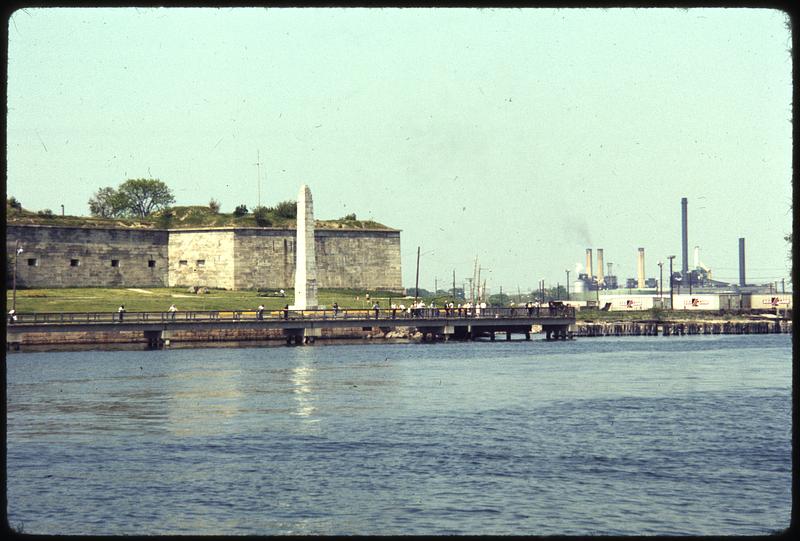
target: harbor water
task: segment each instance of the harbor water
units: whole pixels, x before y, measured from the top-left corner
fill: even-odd
[[[788,528],[791,509],[791,337],[787,335],[704,335],[664,337],[611,337],[560,342],[532,341],[462,343],[354,345],[145,351],[83,351],[7,355],[7,510],[10,527],[29,534],[141,535],[422,534],[621,535],[762,535]]]

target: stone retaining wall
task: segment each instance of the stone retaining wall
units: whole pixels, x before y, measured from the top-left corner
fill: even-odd
[[[168,282],[168,231],[162,230],[62,227],[41,225],[9,226],[6,233],[7,259],[7,288],[11,285],[15,244],[18,239],[23,249],[17,262],[17,286],[54,288],[69,287],[166,287]]]

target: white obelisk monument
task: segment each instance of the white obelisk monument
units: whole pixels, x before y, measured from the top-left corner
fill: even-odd
[[[312,196],[309,187],[302,184],[297,201],[297,217],[296,228],[297,232],[296,249],[295,296],[294,305],[290,308],[297,310],[315,309],[318,305],[317,291],[315,247],[315,227]]]

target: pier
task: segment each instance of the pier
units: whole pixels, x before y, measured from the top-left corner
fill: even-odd
[[[36,335],[54,343],[59,343],[58,335],[66,333],[85,333],[86,343],[102,343],[127,334],[134,341],[145,340],[149,349],[161,349],[182,333],[226,333],[230,336],[248,335],[255,336],[268,330],[279,333],[290,344],[312,343],[323,334],[323,330],[345,329],[380,330],[384,335],[399,328],[412,328],[421,333],[423,341],[475,340],[485,338],[493,341],[498,333],[510,341],[514,333],[529,341],[534,325],[539,326],[548,340],[564,340],[570,337],[569,327],[575,324],[575,309],[568,306],[460,309],[430,308],[409,310],[391,309],[354,309],[276,310],[259,312],[254,310],[233,311],[131,312],[120,314],[111,312],[67,313],[20,313],[15,322],[7,322],[7,349],[17,349],[30,337]]]

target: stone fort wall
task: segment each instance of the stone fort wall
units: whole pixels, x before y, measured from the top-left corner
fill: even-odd
[[[229,289],[294,288],[296,234],[294,229],[264,228],[208,228],[161,230],[95,228],[37,225],[8,225],[6,234],[7,252],[7,287],[11,287],[15,241],[19,240],[24,249],[17,264],[17,286],[25,287],[175,287],[196,285]],[[316,229],[315,236],[318,287],[401,290],[400,231],[394,230]]]
[[[7,272],[7,287],[11,287],[15,244],[18,239],[24,251],[19,256],[17,263],[17,287],[59,288],[96,286],[101,287],[166,287],[168,280],[168,231],[162,230],[96,228],[38,225],[9,225],[6,232]]]

